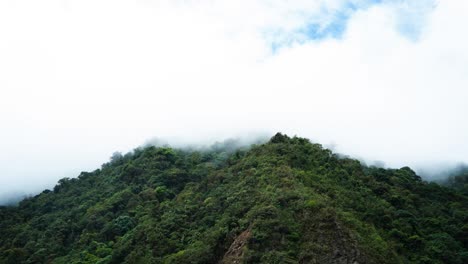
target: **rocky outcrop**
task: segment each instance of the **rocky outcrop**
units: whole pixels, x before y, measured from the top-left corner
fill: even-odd
[[[223,258],[219,263],[220,264],[237,264],[242,263],[244,255],[244,250],[250,237],[251,237],[251,231],[252,230],[248,229],[244,231],[239,235],[238,235],[231,245],[228,250],[225,254]]]
[[[338,220],[335,215],[332,214],[325,217],[318,218],[312,217],[312,221],[305,231],[308,240],[317,245],[312,252],[303,252],[299,262],[304,264],[308,263],[333,264],[355,264],[368,263],[368,262],[359,249],[356,241],[349,232]]]

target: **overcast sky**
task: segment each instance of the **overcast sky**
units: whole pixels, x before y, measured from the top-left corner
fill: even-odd
[[[233,137],[247,137],[254,133],[272,133],[279,131],[312,139],[343,153],[370,161],[381,161],[391,168],[409,165],[419,170],[445,164],[468,162],[468,1],[458,0],[238,0],[234,1],[206,0],[1,0],[0,9],[0,198],[12,192],[33,192],[52,187],[59,178],[76,176],[80,171],[97,169],[115,151],[128,151],[154,137],[186,142],[207,142]]]

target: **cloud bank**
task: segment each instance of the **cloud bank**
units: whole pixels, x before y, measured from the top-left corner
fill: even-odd
[[[53,185],[59,178],[74,176],[83,170],[94,170],[115,151],[127,151],[154,137],[194,142],[206,142],[259,133],[273,133],[277,131],[310,138],[325,145],[333,145],[336,151],[371,161],[378,160],[391,167],[411,166],[420,169],[468,161],[468,123],[464,120],[468,110],[468,35],[464,34],[468,19],[468,2],[455,0],[433,1],[377,0],[289,1],[282,0],[200,1],[163,0],[113,1],[64,0],[22,1],[5,0],[0,3],[0,195],[18,191],[33,192]]]

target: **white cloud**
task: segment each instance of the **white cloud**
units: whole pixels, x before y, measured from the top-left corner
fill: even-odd
[[[62,177],[75,175],[80,170],[93,170],[116,150],[128,150],[155,136],[186,138],[194,140],[218,139],[259,131],[295,133],[326,144],[336,143],[338,151],[374,160],[381,160],[392,166],[412,165],[419,166],[436,162],[468,162],[468,125],[464,120],[468,107],[465,102],[468,97],[468,37],[463,32],[466,24],[468,7],[464,1],[444,0],[433,7],[432,1],[416,1],[428,9],[423,12],[414,1],[388,1],[380,5],[370,5],[370,1],[355,1],[356,5],[369,6],[351,15],[347,29],[341,38],[304,41],[296,33],[308,23],[327,24],[336,12],[343,9],[349,1],[150,1],[73,1],[1,1],[0,6],[0,163],[0,193],[18,189],[29,191],[43,188]],[[271,45],[275,38],[291,38],[290,44],[272,54]],[[418,38],[409,38],[405,29],[416,31]]]

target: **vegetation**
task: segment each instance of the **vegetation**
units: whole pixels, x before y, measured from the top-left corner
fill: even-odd
[[[460,165],[462,166],[459,166],[451,173],[450,174],[446,180],[441,181],[441,184],[456,189],[461,192],[465,195],[468,196],[468,166],[464,165]]]
[[[46,190],[36,196],[24,200],[16,207],[0,207],[0,263],[236,263],[355,263],[468,263],[468,196],[460,190],[422,181],[410,168],[386,169],[365,166],[356,160],[339,157],[320,145],[311,143],[307,139],[276,134],[268,143],[252,146],[249,150],[217,146],[210,150],[184,150],[153,146],[137,149],[125,155],[114,154],[110,162],[92,172],[83,172],[77,178],[60,180],[53,190]]]

